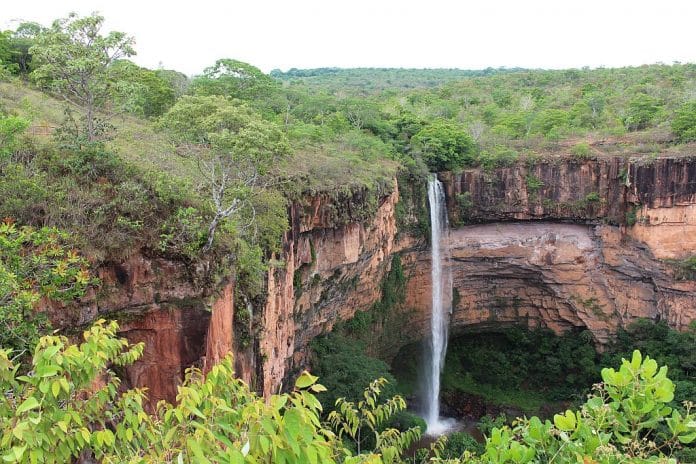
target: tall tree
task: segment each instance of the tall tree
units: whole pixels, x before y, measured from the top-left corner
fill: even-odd
[[[268,183],[267,173],[281,160],[289,154],[290,149],[283,133],[276,125],[264,120],[247,105],[237,100],[229,100],[220,96],[184,96],[162,118],[161,123],[169,132],[178,146],[180,154],[196,159],[206,190],[210,192],[213,215],[208,227],[207,242],[203,249],[208,250],[212,247],[216,231],[221,222],[228,218],[238,216],[244,206],[253,207],[253,200]]]
[[[36,81],[84,111],[86,137],[89,142],[97,140],[96,116],[98,111],[108,107],[113,86],[116,78],[112,72],[112,64],[117,60],[135,55],[133,47],[134,39],[121,32],[112,31],[105,35],[101,34],[104,18],[96,14],[81,18],[72,13],[67,18],[56,20],[50,28],[38,34],[30,52],[38,65],[33,74]]]

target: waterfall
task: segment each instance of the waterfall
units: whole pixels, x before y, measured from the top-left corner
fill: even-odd
[[[425,418],[428,435],[437,435],[443,433],[448,427],[448,422],[440,420],[439,407],[440,379],[447,347],[448,319],[451,312],[452,296],[452,282],[451,273],[448,261],[449,257],[448,223],[444,189],[442,183],[433,175],[428,182],[428,196],[430,207],[431,231],[431,266],[432,288],[431,334],[426,347],[426,355],[423,379],[425,396],[424,400]]]

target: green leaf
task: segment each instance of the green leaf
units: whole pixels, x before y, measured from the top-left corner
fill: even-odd
[[[259,435],[259,443],[262,451],[264,455],[268,454],[270,443],[269,439],[265,436],[261,435],[260,437]]]
[[[205,456],[198,442],[192,438],[188,438],[186,443],[188,447],[193,453],[196,458],[196,462],[205,463],[211,464],[210,462]]]
[[[576,426],[576,419],[575,415],[572,411],[568,410],[563,415],[559,414],[554,415],[554,423],[558,429],[569,432],[574,431]]]
[[[301,389],[306,388],[314,384],[318,379],[318,377],[311,375],[308,371],[304,371],[297,379],[295,385],[296,388]]]
[[[61,384],[59,381],[55,380],[56,381],[53,381],[51,385],[51,389],[53,396],[57,398],[60,392],[61,388]]]
[[[309,388],[312,392],[317,393],[326,392],[327,390],[327,388],[320,384],[314,384]]]
[[[9,462],[17,462],[21,460],[28,445],[22,446],[14,446],[11,451],[3,456],[3,460]]]
[[[689,444],[696,440],[696,432],[692,432],[692,433],[686,435],[682,435],[678,436],[678,440],[682,443],[685,444]]]
[[[32,396],[32,397],[27,398],[18,408],[16,412],[18,414],[24,413],[25,412],[36,408],[40,406],[40,405],[36,398]]]

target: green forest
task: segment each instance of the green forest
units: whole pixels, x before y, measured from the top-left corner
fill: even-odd
[[[179,388],[175,405],[162,400],[153,411],[146,407],[147,390],[125,388],[120,378],[126,367],[141,358],[143,346],[118,337],[118,322],[99,320],[93,325],[58,331],[37,307],[50,301],[66,308],[102,286],[93,269],[145,250],[148,255],[185,263],[196,286],[212,289],[233,278],[238,299],[256,304],[264,297],[266,273],[277,267],[290,204],[308,194],[344,198],[359,193],[365,202],[334,214],[336,224],[363,221],[377,211],[379,199],[394,189],[393,178],[406,187],[401,197],[418,196],[430,172],[501,168],[518,162],[541,163],[560,158],[582,160],[613,156],[693,156],[696,148],[696,64],[657,64],[638,67],[558,70],[489,68],[484,70],[430,69],[332,68],[263,72],[251,64],[222,57],[193,78],[171,69],[146,69],[134,63],[135,41],[127,32],[103,32],[104,18],[96,14],[61,18],[49,26],[26,22],[0,33],[0,383],[0,454],[4,462],[205,463],[696,463],[696,357],[696,325],[684,333],[647,320],[625,328],[605,353],[598,353],[585,333],[557,337],[544,332],[513,329],[452,341],[442,386],[448,391],[482,395],[493,404],[517,404],[524,417],[485,417],[480,425],[484,437],[478,442],[464,432],[424,443],[424,423],[406,404],[415,393],[413,353],[401,356],[412,361],[400,369],[365,353],[364,338],[372,323],[383,322],[402,297],[404,284],[398,262],[382,286],[382,301],[313,343],[313,370],[302,372],[283,392],[264,398],[235,376],[231,355],[206,374],[192,366]],[[415,200],[397,208],[400,229],[427,236],[427,210]],[[686,280],[696,275],[696,259],[679,262]],[[563,408],[543,417],[538,404],[550,402]]]

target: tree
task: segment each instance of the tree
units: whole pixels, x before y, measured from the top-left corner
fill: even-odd
[[[691,101],[684,104],[676,111],[674,119],[672,123],[672,130],[677,136],[680,142],[685,142],[696,141],[696,101]]]
[[[34,22],[23,22],[17,28],[12,35],[10,41],[12,57],[12,61],[16,63],[18,72],[22,75],[27,75],[34,69],[32,57],[30,50],[33,45],[38,34],[45,30],[42,26]]]
[[[266,96],[273,89],[278,87],[278,83],[252,65],[234,59],[221,59],[216,61],[214,65],[205,69],[203,75],[193,80],[191,87],[192,93],[205,96],[220,95],[250,101],[259,97]]]
[[[180,153],[185,156],[195,158],[206,187],[210,194],[213,215],[208,228],[207,242],[202,250],[207,251],[212,247],[216,231],[221,221],[238,214],[243,207],[253,205],[252,201],[259,189],[263,189],[268,182],[264,177],[276,163],[289,154],[289,146],[282,131],[275,125],[264,120],[245,104],[219,96],[190,96],[181,98],[168,113],[163,116],[161,124],[178,144]]]
[[[473,164],[475,160],[475,144],[464,127],[452,122],[444,120],[437,120],[418,132],[411,140],[411,145],[419,150],[431,171],[449,171]]]
[[[533,123],[536,130],[545,136],[549,137],[553,135],[555,131],[567,126],[569,118],[568,113],[562,110],[554,109],[547,109],[538,114]]]
[[[657,99],[649,95],[642,93],[638,93],[630,101],[623,120],[625,127],[629,130],[633,131],[645,129],[654,121],[662,106],[661,102]]]
[[[0,31],[0,70],[12,71],[12,57],[10,37],[11,37],[11,31],[6,31],[4,32]]]
[[[362,394],[362,399],[356,402],[347,401],[344,397],[336,400],[335,409],[328,415],[328,420],[340,438],[345,436],[354,443],[357,454],[362,454],[365,450],[365,445],[369,443],[373,446],[372,452],[381,454],[385,463],[395,462],[408,447],[419,439],[421,435],[420,427],[412,427],[402,432],[393,428],[382,429],[392,416],[406,408],[406,402],[398,395],[391,397],[384,402],[380,401],[382,390],[387,381],[381,378],[371,382]]]
[[[107,109],[115,82],[112,66],[119,59],[136,55],[132,46],[135,40],[122,32],[111,32],[104,36],[100,32],[105,18],[95,14],[80,19],[73,13],[66,18],[56,20],[50,28],[37,34],[35,43],[29,50],[38,65],[32,74],[37,82],[84,111],[86,137],[89,142],[97,140],[96,118],[98,111]]]
[[[173,105],[176,99],[176,93],[172,84],[155,71],[140,67],[127,60],[119,60],[113,64],[113,72],[117,80],[114,91],[114,97],[115,105],[131,113],[141,116],[150,117],[161,116]]]
[[[188,77],[184,74],[174,70],[158,69],[154,71],[161,79],[164,79],[174,90],[176,100],[177,99],[184,95],[187,91],[190,85],[190,81]]]

